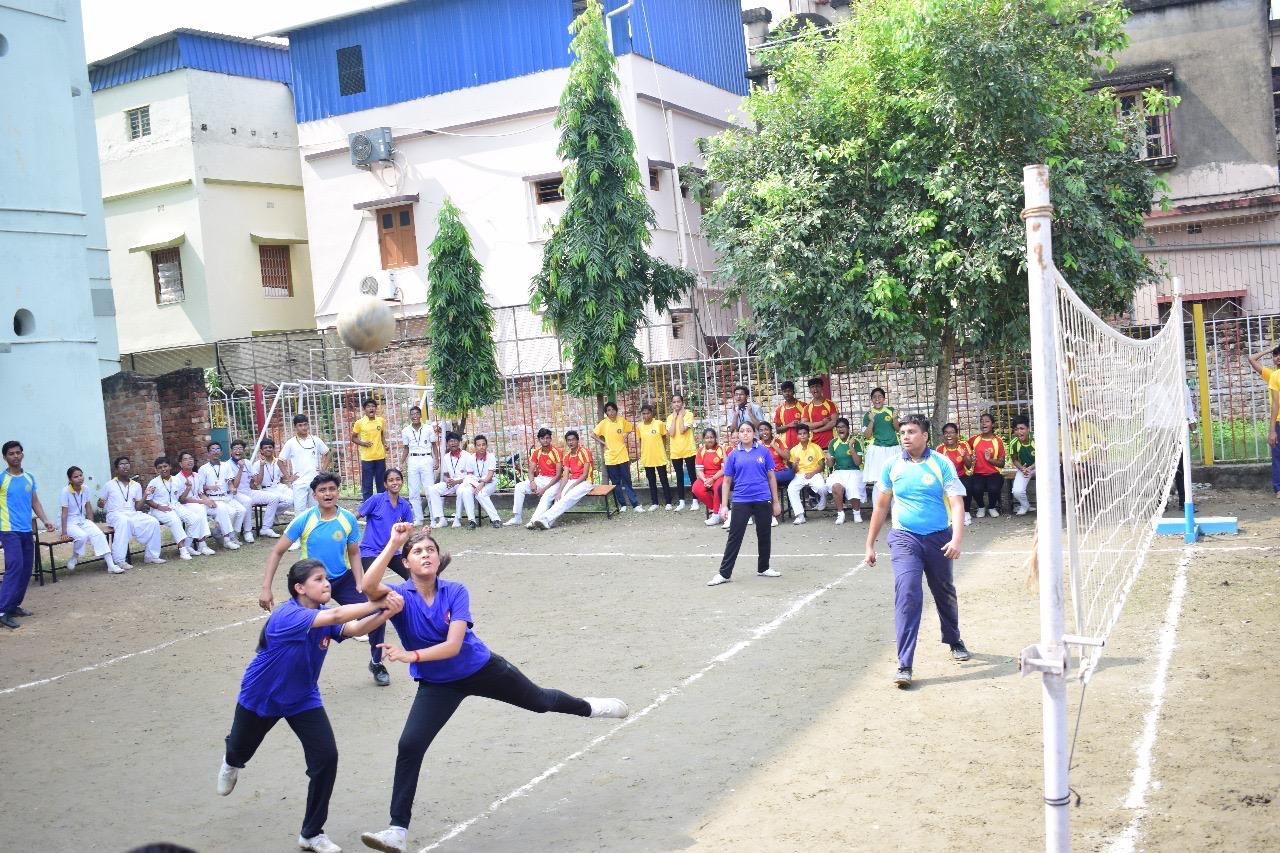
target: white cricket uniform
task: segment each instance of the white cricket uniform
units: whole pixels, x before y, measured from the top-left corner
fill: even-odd
[[[160,523],[154,518],[136,509],[137,503],[142,500],[143,490],[138,483],[130,480],[127,486],[117,478],[113,478],[104,488],[106,520],[113,528],[112,554],[116,563],[127,562],[129,542],[131,538],[143,545],[146,559],[151,560],[159,559],[161,538]]]
[[[475,475],[475,457],[467,451],[459,451],[458,457],[446,453],[441,461],[440,481],[432,486],[429,491],[431,515],[433,520],[444,519],[444,496],[459,495],[458,485],[451,486],[447,484],[446,479],[462,480],[468,475]],[[458,521],[464,504],[460,497],[455,502],[454,521]]]
[[[415,526],[422,523],[421,500],[429,497],[431,488],[436,482],[435,458],[436,450],[435,444],[439,440],[438,427],[434,422],[423,422],[420,428],[415,428],[411,425],[404,427],[401,433],[401,439],[404,446],[408,450],[407,471],[408,498],[412,508]]]
[[[793,512],[798,516],[804,516],[804,507],[801,496],[801,492],[806,486],[813,490],[819,499],[819,508],[825,507],[825,502],[829,489],[821,472],[817,471],[808,475],[797,472],[788,486],[787,491]]]
[[[62,507],[67,508],[67,518],[64,533],[73,540],[73,556],[78,559],[83,553],[87,543],[92,545],[95,557],[105,556],[109,566],[113,564],[109,545],[105,535],[92,519],[92,497],[82,488],[78,493],[68,484],[62,490],[60,499]]]
[[[283,472],[278,460],[274,459],[268,461],[259,459],[252,463],[250,470],[252,477],[260,479],[260,488],[254,491],[256,503],[260,494],[274,497],[274,503],[264,503],[263,530],[272,528],[279,511],[283,507],[291,506],[293,501],[293,491],[283,480]]]
[[[230,539],[240,528],[246,511],[244,506],[230,494],[230,483],[237,475],[238,466],[227,459],[215,464],[207,462],[199,468],[198,475],[202,494],[215,502],[215,507],[207,507],[207,515],[216,522],[224,541]]]
[[[200,478],[197,472],[193,472],[188,476],[179,469],[171,478],[174,484],[174,491],[178,500],[179,513],[183,521],[185,530],[194,542],[201,542],[211,534],[207,508],[200,502],[182,502],[181,499],[185,491],[188,501],[197,501],[203,497]]]
[[[148,514],[169,530],[174,540],[181,547],[189,547],[191,535],[186,529],[179,499],[185,489],[185,482],[171,476],[166,480],[156,475],[147,485],[144,495],[149,502],[169,507],[168,511],[149,507]]]
[[[483,458],[477,455],[473,456],[474,472],[466,476],[458,491],[458,496],[462,500],[469,520],[475,521],[475,508],[477,500],[491,521],[499,521],[499,516],[491,498],[497,487],[496,472],[497,458],[494,453],[488,451]],[[485,477],[492,475],[492,479],[483,484],[481,482]]]
[[[321,438],[311,434],[304,441],[295,436],[286,441],[279,458],[288,463],[295,478],[291,484],[293,505],[295,516],[311,506],[316,505],[310,486],[311,481],[319,472],[320,461],[329,452],[329,448]]]
[[[567,488],[562,488],[562,492],[557,500],[544,511],[540,502],[538,512],[535,516],[550,525],[556,521],[565,513],[572,508],[594,488],[592,483],[585,480]]]
[[[245,508],[240,530],[244,534],[253,534],[254,517],[253,506],[264,506],[263,521],[263,528],[272,527],[279,504],[279,497],[275,494],[263,489],[254,490],[251,485],[252,476],[256,476],[256,463],[251,464],[243,459],[240,464],[240,475],[235,479],[235,489],[234,498]]]

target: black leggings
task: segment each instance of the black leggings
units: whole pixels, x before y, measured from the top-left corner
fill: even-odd
[[[731,577],[733,570],[749,519],[754,517],[755,521],[758,555],[757,572],[765,572],[769,567],[771,544],[772,501],[734,501],[730,511],[730,527],[725,550],[719,572],[725,578]]]
[[[337,777],[338,753],[332,729],[324,709],[317,707],[284,718],[303,746],[309,784],[304,818],[300,833],[305,839],[322,833],[328,814],[329,802]],[[243,768],[253,756],[267,734],[282,717],[263,717],[237,703],[230,734],[226,738],[225,762],[232,767]]]
[[[1004,480],[1003,475],[999,473],[992,474],[974,474],[969,477],[966,485],[968,494],[972,499],[973,509],[983,509],[983,496],[986,495],[986,508],[999,510],[1001,503],[1001,497]]]
[[[587,702],[558,690],[538,687],[516,667],[494,652],[487,663],[474,674],[451,682],[435,683],[420,680],[413,703],[399,740],[390,813],[390,825],[408,828],[423,759],[430,744],[466,697],[474,695],[497,700],[538,713],[554,712],[589,717],[592,710]]]
[[[651,504],[659,504],[657,485],[657,480],[661,481],[664,499],[661,503],[670,504],[672,495],[666,465],[660,467],[654,466],[644,468],[648,482]]]
[[[691,456],[680,459],[672,459],[675,476],[677,495],[679,501],[685,501],[686,497],[685,473],[686,469],[690,487],[689,501],[697,500],[692,494],[691,485],[698,480],[696,469],[696,456]]]
[[[409,580],[409,575],[400,555],[396,554],[390,560],[388,567],[401,578],[405,580]],[[363,568],[366,572],[377,558],[376,556],[367,556],[361,555],[361,562]]]

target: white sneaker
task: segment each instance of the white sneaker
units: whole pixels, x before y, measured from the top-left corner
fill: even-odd
[[[863,518],[860,510],[855,510],[853,513],[853,521],[856,523],[863,523]]]
[[[999,509],[992,508],[988,510],[989,517],[996,518],[1000,517]]]
[[[674,508],[674,511],[678,512],[684,510],[686,506],[686,501],[680,500]],[[669,510],[672,507],[668,506]]]
[[[192,555],[188,549],[184,546],[179,549],[179,556],[181,560],[188,561],[192,559]]]
[[[78,558],[73,556],[74,557],[69,558],[65,566],[65,570],[74,570],[78,562]]]
[[[731,578],[727,578],[717,573],[705,584],[710,587],[731,582]]]
[[[700,502],[696,500],[690,501],[688,509],[691,511],[698,511],[703,508]]]
[[[721,523],[721,517],[718,513],[713,513],[706,519],[705,524],[708,526],[714,526]]]
[[[658,504],[654,503],[654,504],[650,505],[648,509],[649,512],[657,512],[660,508]]]
[[[781,573],[771,568],[769,568],[762,572],[757,572],[757,577],[765,577],[770,578],[781,577]]]
[[[796,515],[792,523],[796,525],[806,524],[807,520],[804,514],[802,513]]]
[[[314,853],[342,853],[342,849],[335,843],[328,838],[323,832],[309,839],[305,838],[300,835],[297,842],[300,849],[305,850],[314,851]]]
[[[206,542],[201,541],[195,553],[199,553],[200,555],[209,556],[215,555],[216,552],[210,548]],[[295,547],[301,547],[296,542]]]
[[[972,521],[972,516],[970,512],[965,512],[964,521],[964,525],[967,526],[971,525]]]
[[[522,518],[519,516],[512,516],[509,520],[504,523],[504,526],[514,526],[518,525],[522,523]]]
[[[130,570],[134,567],[128,561],[123,561],[116,564],[120,571]]]
[[[461,528],[461,524],[459,519],[454,519],[450,526],[453,528]]]
[[[986,517],[986,509],[982,507],[979,507],[976,514],[978,518],[982,518]]]
[[[227,764],[224,759],[221,765],[217,780],[217,793],[221,796],[226,796],[230,794],[236,785],[238,778],[238,772],[239,768],[233,767]]]
[[[824,494],[819,500],[819,501],[815,508],[816,511],[821,511],[825,510],[826,505],[827,501],[827,496]]]
[[[242,534],[241,538],[244,544],[253,544],[255,540],[253,533],[251,531],[247,531]]]
[[[626,505],[619,505],[619,510],[618,508],[619,513],[625,513],[628,511],[629,507]]]
[[[119,574],[124,573],[125,569],[121,566],[117,564],[113,563],[107,563],[107,572],[111,574]]]
[[[634,508],[634,514],[640,514],[645,511],[643,507],[637,504]]]
[[[229,537],[223,538],[223,545],[226,550],[237,550],[242,546]]]
[[[731,526],[731,516],[726,515],[721,526],[721,530],[729,530]]]
[[[259,535],[275,539],[280,538],[280,534],[273,529],[269,528],[263,528],[259,531]]]
[[[360,838],[367,847],[386,853],[405,853],[407,841],[407,830],[400,827],[392,826],[382,831],[375,833],[363,833]]]
[[[548,530],[551,528],[552,524],[544,519],[540,518],[530,522],[531,528],[537,529]]]
[[[1025,516],[1028,512],[1028,508],[1020,506],[1013,512],[1017,516]]]
[[[779,522],[777,518],[778,517],[771,517],[771,527],[775,527],[779,526]]]
[[[834,523],[837,525],[843,525],[846,520],[846,516],[845,511],[838,511]]]
[[[667,503],[664,508],[667,511],[673,511],[673,507],[671,503]]]
[[[754,516],[750,516],[748,522],[748,526],[753,526],[754,524]]]
[[[296,541],[286,550],[291,551],[298,551],[300,548],[300,542]]]
[[[629,715],[629,708],[625,702],[616,698],[599,698],[583,697],[585,701],[591,706],[591,718],[597,717],[623,719]]]
[[[144,557],[144,564],[153,564],[157,565],[164,564],[168,561],[160,557],[154,558]]]

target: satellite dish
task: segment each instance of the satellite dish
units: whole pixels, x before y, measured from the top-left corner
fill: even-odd
[[[360,282],[360,292],[365,295],[374,296],[378,295],[379,285],[377,278],[371,276],[367,276]]]

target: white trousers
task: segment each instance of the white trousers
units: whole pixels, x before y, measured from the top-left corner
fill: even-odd
[[[303,482],[300,478],[291,486],[293,506],[295,516],[301,513],[311,506],[315,505],[314,495],[309,486],[310,480]]]
[[[828,492],[827,486],[821,473],[816,472],[809,475],[805,475],[797,473],[788,486],[788,493],[793,512],[797,515],[804,515],[804,508],[801,499],[801,490],[807,486],[815,492],[820,500],[824,500]]]
[[[95,558],[111,553],[110,548],[105,535],[95,523],[83,518],[68,521],[66,533],[72,539],[73,551],[73,556],[78,559],[84,552],[86,544],[92,545]]]
[[[553,505],[548,508],[543,512],[540,505],[541,519],[548,523],[553,523],[557,520],[566,512],[571,509],[585,496],[592,490],[594,484],[587,482],[581,482],[563,492]]]
[[[253,533],[254,517],[253,506],[264,506],[262,528],[269,528],[273,526],[280,504],[280,496],[272,490],[251,490],[246,493],[238,492],[234,497],[244,508],[244,514],[240,529],[244,533]]]
[[[444,519],[444,497],[458,495],[455,501],[454,519],[459,520],[462,505],[462,501],[457,486],[450,487],[443,480],[432,485],[428,492],[430,512],[432,519]]]
[[[861,469],[845,469],[833,471],[828,475],[827,486],[830,491],[837,483],[843,487],[845,500],[861,502],[866,497]]]
[[[207,508],[207,515],[217,524],[221,536],[225,539],[233,535],[239,530],[246,511],[243,504],[230,496],[210,496],[216,506]]]
[[[125,510],[109,513],[105,521],[113,527],[112,556],[117,563],[127,562],[129,539],[135,540],[144,547],[145,557],[149,559],[158,559],[160,555],[161,530],[159,522],[150,516],[135,510]]]
[[[209,536],[211,532],[206,507],[197,503],[182,503],[177,509],[188,537],[194,541],[200,541]]]
[[[1015,474],[1012,485],[1012,495],[1015,500],[1022,509],[1029,509],[1028,487],[1035,477],[1034,473],[1029,477],[1018,470]]]
[[[181,513],[176,510],[163,511],[153,508],[147,513],[161,525],[168,528],[174,540],[181,547],[187,547],[189,535],[185,528]]]
[[[495,506],[492,501],[491,496],[496,490],[497,486],[496,478],[490,481],[482,486],[477,477],[467,476],[458,490],[458,496],[463,503],[469,520],[475,521],[476,504],[478,501],[490,520],[495,521],[500,520]]]
[[[872,444],[868,446],[865,452],[863,470],[864,482],[873,485],[872,501],[878,498],[883,489],[880,483],[881,474],[884,467],[891,464],[902,452],[900,447],[886,447]]]
[[[544,489],[540,496],[539,503],[533,515],[534,519],[541,517],[554,500],[560,489],[558,483],[548,490],[547,486],[557,482],[552,476],[537,476],[531,481],[524,481],[517,483],[514,489],[513,508],[513,517],[519,519],[522,515],[524,502],[531,493],[533,488]]]
[[[415,525],[422,524],[422,498],[429,499],[431,487],[436,483],[436,470],[433,465],[433,456],[415,456],[411,455],[408,459],[407,471],[408,499],[413,512]]]

